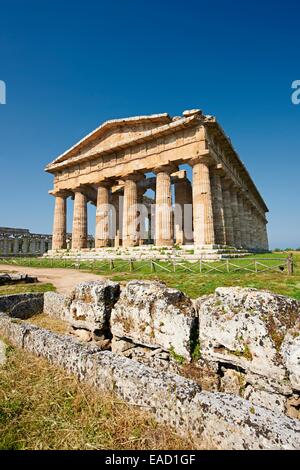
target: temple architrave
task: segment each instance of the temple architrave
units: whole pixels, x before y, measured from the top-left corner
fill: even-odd
[[[234,149],[230,140],[214,117],[202,114],[199,109],[184,111],[182,116],[170,117],[167,113],[107,121],[53,161],[46,167],[46,171],[54,175],[54,187],[50,192],[55,198],[52,250],[66,250],[66,218],[68,197],[74,199],[72,238],[72,251],[86,250],[88,245],[87,226],[87,205],[89,201],[96,206],[95,248],[101,250],[109,246],[129,248],[150,242],[159,247],[177,245],[193,245],[198,250],[211,250],[229,247],[239,250],[268,251],[268,245],[266,213],[268,209],[245,166]],[[154,195],[152,208],[151,200],[149,188]],[[190,226],[185,222],[190,212]],[[181,165],[190,165],[191,171],[186,166],[183,171]]]

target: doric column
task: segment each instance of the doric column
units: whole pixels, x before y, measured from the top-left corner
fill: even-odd
[[[7,237],[4,237],[3,244],[3,253],[4,255],[8,255],[9,253],[9,241]]]
[[[267,222],[265,219],[263,222],[263,226],[262,230],[263,234],[263,249],[267,251],[269,250],[268,236],[267,231]]]
[[[185,177],[183,178],[177,178],[174,183],[175,193],[175,212],[174,216],[175,220],[175,236],[176,244],[181,245],[191,241],[190,237],[192,237],[192,220],[188,225],[188,220],[189,212],[192,217],[192,187],[190,181]],[[191,232],[189,238],[189,231]]]
[[[232,205],[231,194],[230,190],[231,182],[226,178],[222,178],[222,189],[224,209],[225,219],[226,245],[231,246],[235,246],[234,229],[233,222]]]
[[[246,247],[249,249],[253,248],[252,247],[251,227],[251,216],[249,203],[247,199],[245,199],[244,202],[244,212],[245,216],[246,234]]]
[[[19,239],[17,238],[14,239],[13,252],[14,254],[18,254],[19,252]]]
[[[28,249],[29,245],[28,238],[27,239],[26,237],[22,239],[22,253],[26,254],[27,252],[28,254]]]
[[[138,213],[137,209],[138,199],[138,193],[137,182],[140,177],[139,175],[131,175],[126,178],[124,186],[124,192],[123,215],[123,228],[122,232],[123,238],[123,246],[126,247],[137,246],[139,243],[138,222]]]
[[[112,214],[113,219],[112,220],[113,229],[114,241],[114,245],[116,248],[120,246],[120,196],[121,198],[120,191],[119,191],[112,193],[111,199],[112,205],[114,209],[114,214]]]
[[[110,245],[109,228],[109,211],[110,207],[109,202],[109,185],[105,182],[97,184],[97,196],[96,219],[95,242],[95,248],[99,248],[106,247]]]
[[[205,245],[211,245],[215,244],[214,224],[211,187],[209,166],[207,162],[203,160],[194,160],[190,162],[193,169],[193,215],[194,237],[194,245],[199,247]]]
[[[211,185],[212,195],[213,213],[214,223],[215,239],[215,243],[221,245],[226,245],[225,215],[224,211],[224,207],[222,189],[221,176],[217,170],[213,169],[211,172]]]
[[[55,198],[54,220],[53,227],[52,249],[55,250],[62,249],[66,249],[66,218],[67,206],[66,202],[67,198],[66,194],[62,193],[54,194]]]
[[[72,243],[72,250],[78,250],[82,249],[87,248],[87,199],[86,195],[79,190],[75,190],[74,204],[73,215]]]
[[[173,245],[173,215],[172,206],[171,183],[170,173],[175,171],[173,167],[164,166],[157,170],[156,177],[156,196],[155,219],[155,244],[158,246],[169,246]]]
[[[234,238],[235,242],[235,247],[237,248],[241,248],[242,244],[241,239],[241,235],[240,218],[238,201],[237,196],[237,189],[233,185],[230,190],[231,196],[232,217],[233,221]]]
[[[246,225],[244,209],[243,196],[241,192],[239,193],[237,193],[237,197],[239,213],[240,230],[241,236],[241,246],[244,248],[246,248],[247,244],[246,240],[247,238],[246,229]]]
[[[43,238],[41,238],[40,243],[40,254],[44,254],[46,250],[45,249],[45,239]]]
[[[35,254],[36,252],[36,242],[35,238],[31,238],[30,241],[29,250],[30,254]]]

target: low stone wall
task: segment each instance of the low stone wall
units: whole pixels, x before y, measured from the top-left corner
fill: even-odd
[[[76,375],[79,380],[85,381],[102,391],[112,391],[127,402],[153,413],[158,421],[174,427],[178,433],[186,437],[189,436],[194,445],[199,448],[228,449],[300,449],[300,425],[299,421],[285,417],[259,406],[254,407],[246,400],[229,394],[205,392],[195,383],[177,375],[156,371],[152,368],[107,351],[102,351],[94,345],[83,345],[69,337],[55,334],[51,332],[23,322],[14,320],[2,313],[0,317],[0,332],[16,346],[42,357]]]

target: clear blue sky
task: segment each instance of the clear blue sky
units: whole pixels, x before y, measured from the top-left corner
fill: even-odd
[[[148,0],[130,1],[0,0],[0,78],[7,84],[7,105],[0,105],[0,147],[1,169],[0,202],[0,225],[25,227],[38,232],[51,232],[52,226],[53,200],[46,192],[52,187],[52,177],[42,171],[47,163],[106,119],[163,112],[178,116],[184,109],[201,108],[205,113],[216,115],[250,172],[270,209],[268,229],[271,247],[300,246],[299,187],[300,163],[300,107],[291,103],[291,82],[300,78],[300,40],[299,29],[300,1],[254,1]]]

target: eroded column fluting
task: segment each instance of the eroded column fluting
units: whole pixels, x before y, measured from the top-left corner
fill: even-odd
[[[175,229],[175,236],[176,244],[181,245],[192,241],[192,187],[190,181],[185,177],[181,178],[177,178],[174,184],[175,194],[175,211],[174,215]]]
[[[172,206],[171,183],[170,173],[175,170],[168,167],[163,167],[156,172],[156,196],[155,219],[155,244],[158,246],[171,246],[173,243],[173,213]]]
[[[222,189],[224,209],[225,221],[226,244],[226,245],[231,246],[235,246],[234,230],[233,223],[233,218],[231,202],[231,196],[230,187],[231,183],[226,178],[222,178]]]
[[[221,177],[218,172],[213,170],[211,173],[212,201],[213,205],[214,229],[215,233],[215,243],[221,245],[226,245],[225,219],[223,198],[222,189]]]
[[[244,208],[244,204],[242,192],[237,195],[239,211],[240,226],[241,234],[241,246],[244,248],[248,247],[247,246],[247,233],[246,220]]]
[[[237,196],[237,192],[236,188],[232,186],[230,191],[231,195],[232,220],[233,222],[234,239],[235,247],[237,248],[241,248],[242,244],[241,239],[241,235],[240,218],[238,201]]]
[[[66,225],[67,203],[67,197],[64,193],[59,193],[55,195],[54,222],[53,227],[52,250],[65,249],[66,247]]]
[[[193,214],[194,236],[194,242],[195,246],[211,245],[215,244],[214,224],[211,187],[210,178],[209,167],[207,163],[202,161],[193,161],[191,164],[193,168]]]
[[[96,218],[95,241],[95,248],[99,248],[106,247],[110,245],[109,229],[109,212],[110,208],[109,201],[109,187],[107,183],[103,183],[97,185],[97,197]]]
[[[84,194],[79,190],[75,192],[74,202],[73,217],[72,244],[72,250],[78,250],[82,249],[87,248],[87,198],[85,194]]]
[[[136,246],[139,244],[138,221],[138,211],[137,213],[138,205],[138,193],[137,182],[140,177],[134,176],[130,176],[125,180],[124,189],[123,218],[123,228],[122,232],[123,240],[123,246],[126,247]]]

